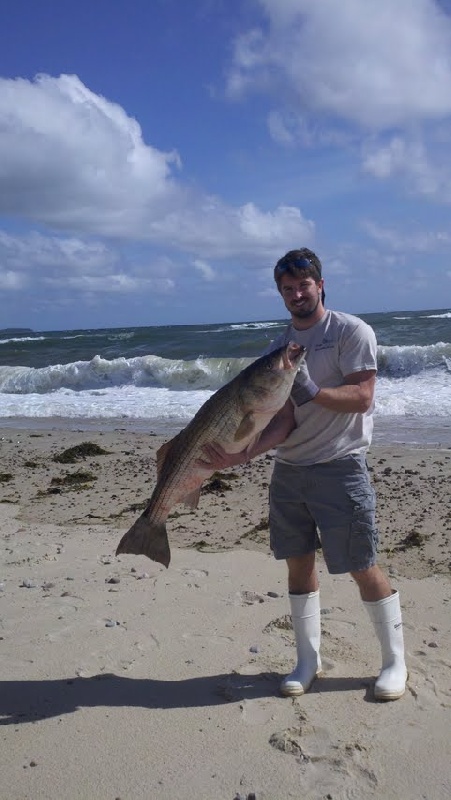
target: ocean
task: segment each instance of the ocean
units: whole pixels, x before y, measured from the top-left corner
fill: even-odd
[[[286,320],[200,325],[181,325],[14,333],[0,332],[0,423],[2,427],[41,428],[61,426],[83,430],[121,428],[171,435],[185,426],[208,397],[260,354],[267,345],[287,324]],[[376,397],[374,442],[389,444],[451,446],[451,310],[434,310],[364,314],[359,315],[374,328],[378,341],[378,374]]]

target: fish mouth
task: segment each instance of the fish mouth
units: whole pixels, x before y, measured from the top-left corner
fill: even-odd
[[[306,352],[306,348],[305,347],[294,342],[289,342],[286,349],[282,354],[283,364],[284,369],[298,369],[301,359],[305,356]]]

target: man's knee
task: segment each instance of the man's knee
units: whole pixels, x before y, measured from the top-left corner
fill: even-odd
[[[356,582],[359,588],[361,596],[364,601],[376,601],[389,596],[392,592],[391,586],[386,576],[378,566],[375,565],[368,568],[350,573],[352,577]]]

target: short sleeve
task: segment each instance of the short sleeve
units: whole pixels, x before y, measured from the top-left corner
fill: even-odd
[[[377,370],[377,343],[375,334],[372,328],[361,320],[359,323],[351,328],[345,328],[340,340],[339,361],[340,369],[344,377],[353,373],[368,370]]]

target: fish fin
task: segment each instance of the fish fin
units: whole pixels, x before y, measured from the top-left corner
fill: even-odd
[[[198,488],[183,498],[183,503],[192,509],[197,509],[200,497],[201,487],[199,486]]]
[[[157,475],[157,479],[159,479],[163,466],[165,460],[169,450],[171,449],[173,442],[177,435],[174,439],[170,440],[162,445],[157,451],[156,456]]]
[[[250,412],[244,416],[234,436],[234,440],[238,441],[247,437],[254,431],[255,427],[255,418],[253,412]]]
[[[249,457],[249,452],[253,446],[257,444],[261,436],[261,432],[260,430],[248,444],[245,451],[248,456],[249,460],[251,460]]]
[[[169,565],[171,556],[165,523],[151,524],[148,518],[143,514],[136,521],[120,541],[116,551],[116,555],[123,553],[142,554],[147,556],[151,559],[162,564],[167,568]]]

